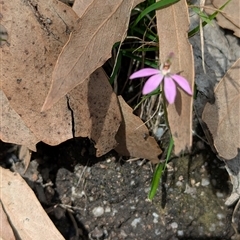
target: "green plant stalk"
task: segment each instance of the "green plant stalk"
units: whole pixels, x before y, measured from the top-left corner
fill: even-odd
[[[174,145],[174,141],[172,136],[170,132],[171,137],[170,138],[169,146],[168,146],[166,159],[164,163],[158,163],[158,164],[154,172],[153,179],[152,177],[151,187],[148,195],[148,199],[152,201],[157,192],[161,178],[164,173],[166,169],[167,164],[170,158]],[[163,105],[164,113],[166,121],[167,126],[169,126],[168,118],[167,114],[166,103],[166,99],[164,95],[164,91],[162,91],[163,97]]]
[[[163,170],[165,163],[158,163],[158,164],[154,172],[153,179],[152,177],[151,187],[148,195],[148,199],[152,201],[154,197],[156,194],[157,190],[159,186],[160,180],[162,176]]]
[[[217,10],[212,14],[209,16],[209,20],[211,21],[216,17],[219,12],[220,11],[224,9],[224,7],[232,0],[229,0],[224,4]],[[200,26],[198,26],[196,27],[188,33],[188,38],[191,38],[192,37],[199,32],[200,28]],[[202,24],[203,27],[207,25],[210,22],[208,21],[204,21]]]
[[[111,85],[112,85],[119,71],[122,61],[122,53],[121,50],[117,56],[116,62],[112,71],[109,81]]]

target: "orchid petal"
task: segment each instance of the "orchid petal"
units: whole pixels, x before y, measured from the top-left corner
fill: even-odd
[[[185,78],[179,75],[175,74],[176,75],[171,75],[171,76],[176,83],[187,93],[190,95],[192,95],[192,91],[189,83]]]
[[[130,79],[145,77],[151,76],[157,74],[161,73],[160,72],[160,70],[152,68],[144,68],[132,74],[129,78]]]
[[[161,73],[157,74],[149,78],[144,85],[143,90],[142,88],[142,93],[145,95],[153,91],[159,86],[162,81],[164,77]]]
[[[164,93],[166,98],[169,103],[169,104],[173,104],[175,100],[176,96],[176,85],[172,78],[167,76],[165,76],[164,81]]]

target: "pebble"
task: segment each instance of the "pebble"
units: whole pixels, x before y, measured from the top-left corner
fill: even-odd
[[[170,224],[172,228],[173,229],[177,229],[178,228],[178,224],[175,222],[174,222]]]
[[[93,197],[89,197],[89,201],[91,202],[95,199]]]
[[[90,236],[91,234],[91,238],[96,239],[100,239],[104,236],[104,232],[103,229],[99,229],[97,226],[91,233]]]
[[[111,212],[111,209],[108,205],[105,209],[106,214],[107,213]]]
[[[133,180],[131,180],[130,184],[131,186],[135,185],[135,181]]]
[[[198,182],[194,185],[197,187],[199,187],[200,186],[200,182]]]
[[[159,229],[155,229],[155,233],[157,236],[161,234],[161,231]]]
[[[141,222],[141,218],[136,218],[132,221],[131,226],[134,228],[138,227],[137,226],[137,224]]]
[[[177,233],[178,236],[182,237],[184,234],[183,230],[178,230]]]
[[[220,192],[216,192],[216,196],[219,198],[223,198],[224,196],[224,194]]]
[[[157,213],[153,212],[152,214],[154,218],[153,221],[153,223],[158,223],[158,221],[159,215]]]
[[[181,174],[178,179],[179,181],[183,181],[184,178]]]
[[[115,209],[113,209],[112,214],[112,216],[115,216],[116,212],[117,213],[119,212]]]
[[[218,213],[217,216],[218,219],[221,220],[225,218],[225,215],[221,213]]]
[[[202,186],[208,186],[210,183],[209,179],[205,178],[202,178],[201,183]]]
[[[186,188],[184,192],[184,193],[193,195],[196,194],[197,191],[195,187],[190,187],[189,184],[186,184]]]
[[[212,232],[214,232],[216,229],[216,225],[215,224],[211,224],[210,228],[208,229]]]
[[[177,181],[176,184],[177,187],[181,187],[183,184],[181,181]]]
[[[101,217],[99,216],[103,215],[104,211],[104,208],[99,206],[100,207],[97,207],[93,208],[92,212],[95,217]]]

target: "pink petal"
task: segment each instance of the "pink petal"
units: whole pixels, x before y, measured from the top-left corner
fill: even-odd
[[[160,74],[157,74],[149,78],[144,85],[143,90],[142,88],[142,93],[145,95],[153,91],[159,86],[162,81],[164,76],[163,75],[159,73]]]
[[[169,104],[173,104],[175,100],[176,96],[176,85],[172,78],[170,77],[165,76],[164,81],[164,93],[166,98],[169,103]]]
[[[157,74],[161,73],[160,72],[160,70],[152,68],[144,68],[132,74],[129,78],[132,79],[136,78],[145,77],[151,76]]]
[[[192,95],[192,91],[189,83],[185,78],[179,75],[175,74],[176,75],[171,75],[171,76],[176,83],[187,93],[190,95]]]

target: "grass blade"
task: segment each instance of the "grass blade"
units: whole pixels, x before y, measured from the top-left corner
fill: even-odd
[[[138,16],[133,25],[133,27],[137,25],[139,21],[149,13],[152,11],[164,8],[169,6],[179,1],[180,0],[161,0],[151,5],[142,11],[140,15]]]
[[[173,149],[174,143],[173,139],[171,136],[170,142],[168,147],[166,161],[164,163],[160,163],[158,164],[154,173],[153,178],[151,183],[151,187],[150,191],[148,195],[148,199],[151,200],[153,199],[156,194],[157,190],[159,186],[160,180],[166,168],[167,164],[169,160]]]

